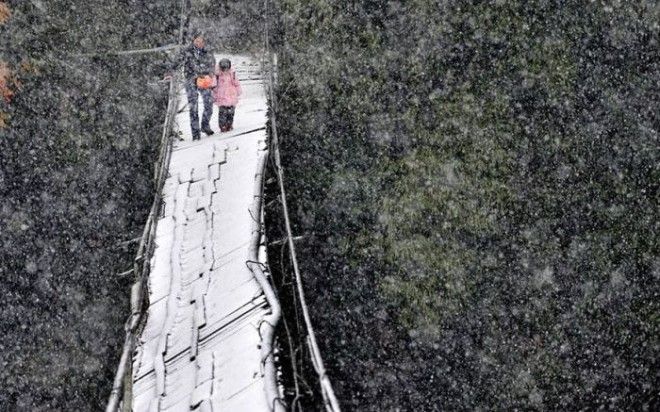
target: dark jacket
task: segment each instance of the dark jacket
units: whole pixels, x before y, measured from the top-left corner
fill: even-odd
[[[191,44],[190,45],[182,49],[176,59],[169,69],[173,70],[183,65],[184,70],[184,74],[186,81],[194,81],[197,77],[205,75],[213,75],[215,67],[215,60],[213,54],[206,49],[200,49]]]

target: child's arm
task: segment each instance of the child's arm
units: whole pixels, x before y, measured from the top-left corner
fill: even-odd
[[[239,81],[235,73],[235,71],[233,75],[233,80],[235,88],[236,88],[237,94],[239,97],[242,93],[242,89]]]

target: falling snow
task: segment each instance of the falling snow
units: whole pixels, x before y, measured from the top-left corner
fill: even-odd
[[[600,0],[585,3],[502,1],[226,1],[192,0],[190,27],[205,29],[210,47],[217,52],[262,55],[266,48],[277,55],[276,105],[269,107],[277,120],[289,208],[304,286],[328,374],[344,410],[655,410],[660,402],[658,391],[660,260],[658,251],[660,159],[659,127],[660,19],[656,2]],[[167,102],[167,82],[162,81],[176,51],[124,54],[116,52],[176,45],[181,1],[0,1],[0,194],[0,295],[0,405],[2,410],[104,410],[121,351],[129,308],[132,262],[154,196],[153,175]],[[271,169],[264,200],[270,263],[289,327],[295,332],[297,320],[278,189]],[[278,332],[282,389],[288,402],[295,398],[294,367],[301,367],[300,403],[308,410],[319,410],[317,383],[306,351],[282,329]]]

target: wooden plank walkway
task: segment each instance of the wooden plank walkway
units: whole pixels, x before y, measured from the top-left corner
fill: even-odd
[[[180,112],[176,119],[183,140],[174,144],[167,178],[163,190],[163,205],[158,220],[148,282],[149,304],[146,323],[133,356],[133,411],[187,411],[198,408],[202,411],[270,411],[274,407],[268,401],[265,388],[267,384],[262,358],[260,327],[271,311],[262,289],[246,264],[254,232],[254,219],[260,219],[251,208],[262,176],[259,168],[266,155],[266,135],[267,105],[263,82],[260,78],[258,65],[245,56],[229,56],[242,83],[243,95],[236,111],[234,131],[219,134],[215,112],[211,121],[216,134],[192,143],[185,94],[180,90]],[[259,260],[265,263],[265,252],[262,247]]]

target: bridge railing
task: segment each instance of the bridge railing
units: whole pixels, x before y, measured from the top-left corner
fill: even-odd
[[[329,412],[340,412],[340,406],[325,367],[317,341],[306,301],[302,280],[297,258],[288,209],[286,190],[284,184],[284,174],[280,156],[279,137],[277,127],[277,101],[275,96],[277,59],[276,54],[271,52],[268,43],[268,27],[266,24],[266,39],[264,61],[267,71],[266,83],[270,109],[270,151],[273,161],[273,170],[277,178],[279,189],[279,195],[284,223],[285,235],[285,242],[289,252],[289,259],[292,269],[296,292],[293,297],[296,305],[300,310],[295,316],[302,318],[303,326],[297,329],[297,333],[304,336],[311,363],[319,385],[325,409]],[[292,366],[294,381],[298,374],[297,366]],[[296,398],[291,409],[295,410]],[[296,325],[299,319],[295,319]]]
[[[167,175],[174,135],[173,130],[178,104],[178,86],[180,82],[180,76],[177,72],[169,81],[168,96],[168,103],[161,138],[159,144],[159,154],[154,167],[154,199],[141,237],[133,267],[133,273],[136,280],[131,289],[131,313],[125,325],[126,334],[122,352],[108,403],[105,412],[131,411],[132,391],[132,353],[135,347],[136,341],[145,322],[144,311],[149,305],[148,298],[147,283],[149,275],[150,261],[155,247],[154,240],[159,212],[162,205],[162,191]],[[190,0],[180,0],[180,11],[179,44],[183,45],[189,18]]]

